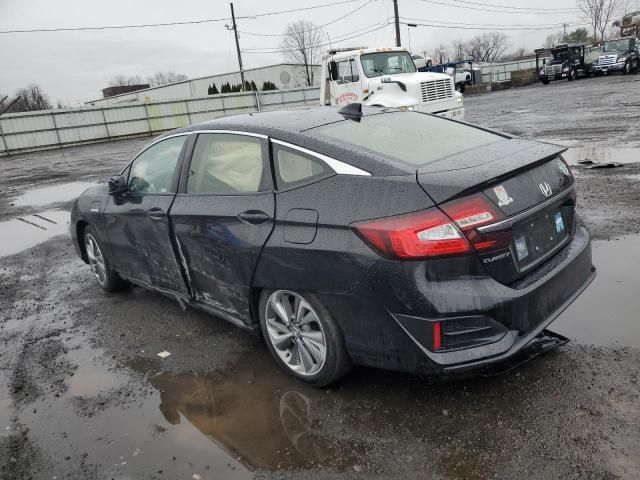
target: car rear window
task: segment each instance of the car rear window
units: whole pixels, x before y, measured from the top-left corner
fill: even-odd
[[[325,139],[337,140],[341,143],[350,144],[383,156],[416,166],[423,166],[445,157],[471,149],[503,140],[504,137],[470,126],[430,115],[407,111],[408,112],[396,112],[365,116],[358,121],[346,120],[314,128],[307,131]]]

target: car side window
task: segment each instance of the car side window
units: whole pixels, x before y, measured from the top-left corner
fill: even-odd
[[[182,148],[187,137],[186,135],[182,135],[164,140],[157,143],[147,149],[134,159],[130,167],[128,181],[128,191],[134,193],[172,193],[172,184],[177,164]]]
[[[220,195],[244,193],[256,193],[262,190],[263,180],[263,164],[262,143],[259,138],[233,134],[205,134],[198,134],[192,157],[187,180],[186,193],[195,194],[216,194]]]
[[[296,185],[309,182],[332,174],[333,172],[326,164],[319,159],[301,152],[275,144],[273,146],[273,153],[277,185],[278,189],[282,190]]]

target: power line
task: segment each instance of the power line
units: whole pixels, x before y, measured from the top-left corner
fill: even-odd
[[[63,32],[68,31],[90,31],[111,30],[137,28],[160,27],[185,25],[202,24],[225,21],[230,21],[229,17],[224,18],[206,19],[187,21],[139,24],[119,25],[113,25],[86,27],[63,27],[43,28],[23,29],[1,30],[0,34],[33,33]],[[260,13],[248,16],[238,16],[237,19],[253,19],[261,17],[276,15],[309,10],[356,2],[361,0],[341,0],[341,1],[293,9]]]
[[[528,7],[521,7],[505,5],[499,5],[487,3],[476,2],[468,0],[449,0],[453,2],[490,7],[503,8],[513,10],[524,10],[547,11],[555,12],[562,11],[577,11],[580,9],[571,7],[559,8]]]
[[[401,22],[402,24],[407,25],[412,24],[410,25],[423,26],[437,28],[453,29],[464,30],[486,30],[495,31],[497,27],[487,26],[489,27],[477,26],[453,25],[448,25],[446,24],[442,25],[431,23],[418,23],[414,22],[410,23],[405,22]],[[558,27],[513,27],[503,26],[499,28],[503,31],[520,31],[529,30],[534,31],[547,30],[551,30]]]
[[[501,27],[537,27],[560,28],[564,25],[569,26],[578,26],[582,23],[569,23],[537,24],[511,24],[507,25],[503,24],[479,23],[479,24],[474,23],[452,22],[448,22],[431,19],[427,19],[408,17],[401,17],[402,20],[410,22],[431,22],[440,24],[451,25],[477,26],[503,28]]]
[[[355,38],[357,38],[365,35],[382,29],[388,27],[392,23],[388,23],[371,29],[365,32],[355,35],[348,36],[338,39],[332,39],[330,43],[319,44],[318,47],[324,47],[329,46],[332,44],[338,43]],[[241,50],[245,53],[264,53],[286,53],[288,50],[277,48],[274,49],[259,49]]]
[[[462,5],[447,3],[435,0],[421,0],[427,3],[441,5],[449,7],[461,8],[473,10],[484,11],[494,13],[524,14],[535,15],[557,15],[561,13],[575,13],[573,12],[560,12],[556,11],[552,12],[544,11],[524,11],[506,10],[492,9],[477,7],[466,5]]]
[[[320,29],[337,22],[355,13],[374,1],[375,0],[369,0],[355,9],[342,16],[324,24],[320,25],[308,30],[304,30],[300,33],[312,32]],[[283,34],[269,34],[249,32],[243,31],[239,31],[239,33],[245,34],[253,36],[268,37],[281,37]]]

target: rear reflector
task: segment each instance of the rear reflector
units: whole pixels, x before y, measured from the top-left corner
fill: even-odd
[[[415,259],[464,254],[471,251],[469,243],[459,230],[446,215],[436,208],[411,214],[385,218],[353,224],[355,231],[372,247],[382,255],[388,258],[401,259]]]
[[[441,325],[439,321],[433,323],[433,350],[436,351],[440,350],[442,346],[442,338]]]

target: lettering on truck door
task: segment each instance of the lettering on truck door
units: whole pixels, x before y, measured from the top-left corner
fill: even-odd
[[[359,101],[361,94],[361,88],[358,70],[355,60],[353,58],[349,59],[345,59],[337,62],[338,77],[334,83],[335,101],[336,105],[344,105],[358,101]]]

